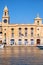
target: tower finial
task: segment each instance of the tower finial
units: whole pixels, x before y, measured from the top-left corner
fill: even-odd
[[[39,17],[39,12],[37,15],[38,19]]]
[[[4,11],[7,10],[8,11],[7,5],[6,7],[5,5]]]

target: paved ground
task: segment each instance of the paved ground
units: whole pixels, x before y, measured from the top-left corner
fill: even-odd
[[[0,65],[43,65],[43,50],[38,49],[40,48],[34,47],[25,47],[27,46],[23,47],[25,46],[18,47],[20,46],[16,47],[17,46],[13,47],[5,47],[4,49],[0,49]]]

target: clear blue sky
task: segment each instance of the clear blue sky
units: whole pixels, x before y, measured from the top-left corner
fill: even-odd
[[[20,24],[21,23],[26,23],[24,24],[28,23],[26,24],[31,23],[29,24],[33,23],[34,23],[34,19],[37,15],[37,13],[39,13],[41,18],[43,18],[43,0],[0,0],[0,21],[1,21],[4,7],[7,6],[9,10],[10,20],[11,23],[16,23]]]

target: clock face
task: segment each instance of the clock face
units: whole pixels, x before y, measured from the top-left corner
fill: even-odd
[[[4,23],[7,23],[7,19],[4,19]]]

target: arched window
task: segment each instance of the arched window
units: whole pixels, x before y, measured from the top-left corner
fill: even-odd
[[[33,36],[33,32],[35,31],[33,31],[34,29],[35,28],[31,28],[31,36]]]
[[[14,29],[15,28],[11,28],[12,32]]]
[[[25,28],[25,36],[29,35],[27,34],[28,30],[28,29],[29,28]]]
[[[18,30],[20,31],[18,31],[19,33],[19,37],[23,36],[22,35],[21,28],[22,30],[21,26]]]
[[[25,28],[26,31],[28,28]]]
[[[6,13],[5,11],[5,15],[6,17]]]
[[[39,21],[37,21],[38,26],[39,25]]]
[[[14,28],[11,28],[11,37],[14,37]]]
[[[33,30],[33,28],[30,29]]]
[[[19,28],[20,31],[22,28]]]

